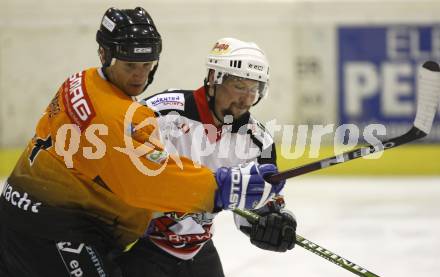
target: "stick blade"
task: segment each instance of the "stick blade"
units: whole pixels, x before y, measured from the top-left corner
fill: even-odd
[[[436,62],[430,61],[426,61],[422,66],[419,71],[418,77],[417,88],[417,108],[416,117],[414,122],[414,126],[427,134],[429,134],[431,130],[434,118],[436,114],[438,107],[440,99],[440,66]]]

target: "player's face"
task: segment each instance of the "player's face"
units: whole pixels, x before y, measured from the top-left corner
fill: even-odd
[[[115,63],[110,66],[108,72],[110,76],[111,81],[120,89],[129,96],[136,96],[142,93],[146,84],[149,74],[157,62],[129,62],[118,60],[116,59]]]
[[[259,82],[254,80],[247,79],[241,78],[237,78],[232,76],[226,79],[222,84],[217,87],[215,106],[216,114],[223,119],[227,115],[232,115],[234,119],[238,118],[248,111],[258,98]]]

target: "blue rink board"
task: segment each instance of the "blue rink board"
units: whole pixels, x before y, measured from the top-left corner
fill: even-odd
[[[338,31],[338,80],[339,106],[338,111],[340,124],[352,123],[359,126],[361,130],[368,124],[376,123],[386,125],[387,137],[392,137],[401,134],[411,127],[414,120],[416,107],[415,93],[417,70],[418,66],[427,60],[440,61],[440,25],[392,25],[370,26],[339,26]],[[427,142],[436,143],[440,142],[440,111],[436,116],[431,134],[420,142]]]

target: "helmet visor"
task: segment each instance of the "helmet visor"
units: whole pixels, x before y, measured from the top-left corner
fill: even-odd
[[[253,105],[258,102],[259,99],[264,96],[265,91],[267,88],[267,83],[265,82],[259,81],[252,79],[237,76],[233,75],[225,74],[221,85],[225,86],[227,89],[235,94],[246,96]]]

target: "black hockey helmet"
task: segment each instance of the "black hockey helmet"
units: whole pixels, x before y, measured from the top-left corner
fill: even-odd
[[[105,13],[102,19],[100,27],[97,32],[96,39],[100,47],[100,55],[101,61],[104,67],[109,66],[113,58],[125,61],[136,62],[143,62],[158,61],[162,48],[162,42],[161,37],[151,17],[143,7],[137,7],[134,9],[123,9],[109,8]]]

